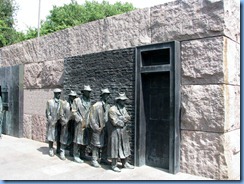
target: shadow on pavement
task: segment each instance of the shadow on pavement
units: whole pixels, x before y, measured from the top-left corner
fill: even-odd
[[[49,151],[48,147],[41,147],[36,150],[40,151],[43,155],[48,155],[48,149]]]

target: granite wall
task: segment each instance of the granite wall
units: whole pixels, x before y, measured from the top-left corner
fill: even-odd
[[[182,98],[181,137],[181,172],[188,173],[218,179],[237,179],[240,175],[240,48],[240,3],[234,0],[178,0],[149,8],[141,9],[66,29],[49,35],[1,48],[0,53],[0,67],[24,64],[24,116],[23,127],[24,137],[45,142],[45,106],[47,99],[52,98],[52,89],[58,87],[63,88],[64,82],[63,75],[65,58],[87,55],[93,56],[97,53],[110,50],[123,49],[149,44],[177,40],[181,42],[182,79],[181,84]],[[134,87],[130,87],[131,93]]]

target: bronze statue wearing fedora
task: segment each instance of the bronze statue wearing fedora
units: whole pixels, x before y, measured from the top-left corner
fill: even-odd
[[[120,158],[122,163],[122,167],[125,168],[133,169],[135,167],[128,163],[128,156],[130,156],[130,149],[129,136],[126,130],[127,125],[130,121],[130,117],[125,107],[125,102],[128,98],[126,97],[125,93],[119,93],[119,96],[115,98],[116,104],[109,109],[109,113],[108,130],[108,144],[107,148],[108,158],[112,158],[112,163],[111,167],[113,171],[118,172],[122,171],[117,167],[117,162],[118,158]]]
[[[60,121],[60,112],[61,102],[60,98],[61,94],[61,90],[57,88],[53,90],[54,94],[54,98],[47,101],[46,111],[47,125],[47,138],[49,145],[49,154],[50,156],[54,156],[53,142],[56,141],[57,143],[57,148],[56,152],[59,153],[60,153],[60,130],[61,126]]]
[[[73,138],[72,131],[70,131],[71,124],[73,124],[74,118],[73,114],[72,113],[72,105],[74,100],[77,96],[77,94],[76,92],[71,90],[71,91],[68,96],[68,100],[66,101],[67,100],[62,101],[61,109],[60,113],[61,117],[61,130],[60,141],[61,145],[60,154],[60,158],[63,160],[65,160],[65,148],[69,146],[73,142]]]
[[[80,160],[80,149],[82,154],[83,153],[81,156],[85,158],[85,151],[87,144],[88,146],[89,134],[88,125],[89,119],[88,121],[89,115],[89,113],[91,105],[90,98],[90,94],[92,90],[89,85],[84,85],[84,89],[81,90],[82,94],[82,97],[74,99],[74,101],[72,107],[72,112],[74,116],[75,122],[75,133],[73,143],[74,141],[74,161],[79,163],[83,163],[84,162],[81,158]]]
[[[110,92],[107,88],[101,90],[101,100],[95,103],[92,107],[90,113],[90,126],[92,130],[91,137],[91,143],[90,141],[92,152],[92,166],[96,167],[100,167],[102,166],[98,163],[99,153],[101,148],[103,149],[102,152],[102,157],[101,162],[102,158],[107,165],[106,159],[107,162],[107,157],[106,153],[103,148],[104,148],[106,144],[104,138],[105,140],[106,132],[106,126],[108,119],[108,111],[110,107],[111,106],[107,103],[110,93]]]

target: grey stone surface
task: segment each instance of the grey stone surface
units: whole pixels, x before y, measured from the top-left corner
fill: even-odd
[[[32,139],[35,140],[43,142],[45,142],[46,138],[46,128],[47,130],[46,126],[47,122],[46,124],[46,116],[44,115],[32,115],[32,119],[31,117],[32,123]]]
[[[181,52],[182,74],[182,84],[211,84],[224,83],[224,61],[223,63],[224,55],[223,51],[224,45],[224,37],[214,37],[210,38],[195,40],[181,42]]]
[[[23,46],[22,48],[22,43],[18,43],[16,44],[4,47],[1,48],[1,66],[8,66],[20,64],[24,61],[25,61],[23,49],[25,48]]]
[[[238,129],[240,128],[240,86],[224,85],[186,85],[182,87],[182,104],[181,129],[186,130],[194,130],[212,132],[221,132],[223,133],[227,131]]]
[[[45,115],[46,105],[46,104],[48,100],[53,98],[53,89],[25,89],[24,92],[24,112],[25,114],[34,115],[34,114],[39,115]]]
[[[90,22],[83,25],[77,26],[67,29],[69,32],[70,41],[71,47],[71,52],[72,56],[85,54],[102,51],[102,36],[101,27],[103,20],[98,20],[96,21]]]
[[[227,133],[225,133],[225,148],[226,162],[228,166],[228,174],[230,178],[236,178],[240,177],[240,156],[241,152],[240,154],[240,129],[236,129],[238,130],[231,131]]]
[[[225,21],[224,28],[224,34],[228,37],[237,42],[240,43],[240,12],[240,7],[241,1],[238,2],[237,0],[224,0],[224,23]]]
[[[45,115],[36,115],[24,114],[24,124],[23,137],[32,139],[38,141],[45,142],[46,140],[46,130],[47,132],[46,123],[46,119]]]
[[[46,119],[45,115],[38,115],[24,114],[24,124],[23,137],[30,139],[32,139],[38,141],[45,142],[46,140]]]
[[[23,137],[30,139],[32,139],[32,122],[33,124],[32,120],[32,116],[27,114],[24,114],[23,119]]]
[[[64,63],[63,59],[59,59],[61,60],[56,60],[44,62],[43,68],[40,76],[42,80],[42,86],[43,88],[54,87],[59,87],[63,85],[63,77]]]
[[[225,106],[224,108],[225,112],[225,118],[224,127],[225,131],[229,131],[237,129],[240,129],[240,107],[240,100],[241,102],[240,95],[240,86],[226,85],[224,85]]]
[[[195,40],[185,41],[181,42],[181,52],[182,74],[182,84],[219,84],[223,83],[236,85],[240,85],[240,45],[237,43],[225,37],[219,36],[221,37],[215,37]]]
[[[18,54],[22,54],[23,55],[21,60],[18,62],[27,63],[39,62],[39,54],[38,56],[39,49],[38,40],[40,39],[31,39],[23,42],[20,43],[22,44],[21,47],[23,48],[23,52]]]
[[[218,133],[207,132],[187,131],[183,130],[181,133],[181,171],[186,173],[190,173],[196,175],[221,180],[231,179],[235,179],[240,178],[240,171],[238,174],[238,166],[240,169],[240,162],[230,162],[230,157],[238,161],[238,157],[234,158],[233,153],[228,152],[228,145],[226,141],[230,139],[226,137],[226,134]],[[234,171],[235,175],[228,170],[235,167],[236,167]],[[238,155],[237,153],[234,155]]]
[[[225,106],[224,89],[223,85],[186,85],[182,87],[182,104],[181,129],[186,130],[196,130],[212,132],[224,132],[225,124]]]
[[[107,19],[103,19],[101,26],[102,47],[104,51],[109,50],[126,48],[134,46],[142,45],[151,43],[150,17],[150,11],[149,7],[144,9],[140,9],[123,14],[106,18]]]
[[[29,40],[12,45],[4,47],[3,47],[0,49],[2,53],[1,58],[2,59],[1,66],[5,66],[30,63],[36,62],[40,62],[38,53],[40,52],[39,50],[39,46],[38,41],[41,39],[32,39],[30,40]],[[43,39],[43,38],[44,37],[40,38]]]
[[[43,64],[42,62],[40,63],[34,63],[26,64],[24,68],[24,88],[41,88],[42,86],[40,75],[43,69]]]
[[[34,39],[22,42],[12,45],[1,48],[1,66],[5,66],[31,63],[48,61],[53,60],[57,60],[62,59],[71,55],[71,48],[69,33],[67,29],[64,30],[49,34],[49,35]]]
[[[235,42],[228,38],[224,38],[224,46],[223,50],[224,54],[223,67],[225,76],[224,81],[226,84],[239,85],[240,85],[240,61],[241,63],[240,56],[240,44]]]
[[[64,64],[62,59],[58,60],[56,60],[43,62],[39,63],[34,63],[26,64],[25,67],[24,84],[24,88],[30,89],[31,88],[43,88],[58,87],[62,86],[63,82],[63,70]]]
[[[57,60],[62,59],[66,57],[71,56],[71,48],[69,32],[66,28],[65,30],[63,30],[53,33],[47,35],[36,39],[36,41],[38,45],[38,61],[44,61]]]
[[[153,43],[158,42],[163,42],[173,40],[184,40],[200,38],[219,35],[223,35],[224,31],[224,2],[220,0],[216,1],[205,0],[201,1],[189,0],[179,0],[152,7],[151,10],[151,19],[152,41]]]
[[[5,66],[14,65],[22,63],[29,63],[38,62],[61,59],[65,57],[76,55],[86,54],[103,50],[108,50],[124,48],[152,43],[162,42],[174,40],[181,40],[196,39],[205,37],[216,36],[225,34],[233,40],[239,42],[240,28],[239,19],[240,5],[234,0],[223,1],[219,0],[215,1],[205,0],[201,1],[187,0],[179,0],[148,8],[140,9],[120,15],[107,18],[60,31],[39,38],[26,41],[6,47],[1,48],[1,66]]]

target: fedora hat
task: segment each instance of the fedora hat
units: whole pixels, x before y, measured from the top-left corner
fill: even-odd
[[[77,93],[76,92],[71,90],[69,94],[67,95],[72,96],[77,96]]]
[[[109,92],[108,88],[104,88],[106,89],[101,89],[101,95],[106,94],[110,94],[110,90]]]
[[[90,85],[84,85],[84,89],[80,90],[83,91],[90,91],[91,93],[92,89],[91,90]]]
[[[119,96],[114,99],[117,100],[127,100],[128,99],[125,94],[126,93],[119,93]]]
[[[57,88],[52,91],[55,93],[61,93],[62,90],[58,88]]]

